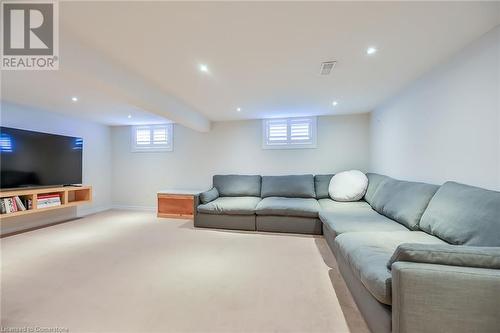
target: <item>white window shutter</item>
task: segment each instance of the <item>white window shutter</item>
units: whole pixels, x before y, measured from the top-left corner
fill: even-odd
[[[302,118],[268,119],[263,121],[263,148],[265,149],[316,148],[316,117],[300,117]]]
[[[168,144],[168,140],[167,129],[164,127],[160,127],[162,128],[154,128],[153,131],[153,144],[156,145],[163,145]]]
[[[287,144],[288,140],[288,126],[286,120],[267,120],[267,144],[272,145],[274,144],[277,145]]]
[[[312,123],[311,118],[301,118],[299,119],[290,119],[289,123],[290,125],[290,144],[300,144],[311,143],[312,139]]]
[[[158,125],[138,126],[132,127],[132,140],[131,144],[132,152],[145,152],[168,151],[173,151],[173,124],[165,124],[163,125]]]
[[[149,128],[137,128],[135,132],[135,140],[137,145],[150,145],[151,141],[151,132]]]

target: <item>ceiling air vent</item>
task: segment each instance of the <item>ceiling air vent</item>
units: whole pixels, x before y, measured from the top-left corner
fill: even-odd
[[[337,62],[335,61],[327,61],[329,62],[324,62],[321,64],[320,71],[320,75],[329,75],[334,68]]]

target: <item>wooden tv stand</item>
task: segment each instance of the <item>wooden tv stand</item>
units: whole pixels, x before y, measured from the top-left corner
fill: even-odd
[[[66,186],[64,187],[52,187],[42,188],[20,189],[16,189],[5,191],[0,191],[0,198],[14,197],[17,196],[30,199],[32,200],[32,208],[28,210],[2,214],[0,215],[0,219],[15,217],[42,212],[70,207],[92,202],[92,186]],[[37,199],[39,195],[43,195],[46,194],[58,194],[62,205],[43,208],[37,208]]]

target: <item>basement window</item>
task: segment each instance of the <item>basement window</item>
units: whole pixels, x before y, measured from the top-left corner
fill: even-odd
[[[317,124],[316,117],[302,117],[298,118],[270,119],[263,120],[263,149],[288,149],[311,148],[316,148],[317,136],[316,130]]]
[[[173,151],[173,124],[163,124],[161,125],[133,126],[132,129],[132,134],[131,147],[132,152],[150,152]]]

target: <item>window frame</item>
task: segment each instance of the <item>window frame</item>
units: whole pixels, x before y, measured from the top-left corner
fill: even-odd
[[[148,125],[137,125],[131,127],[131,152],[169,152],[173,151],[173,123],[166,123],[168,124]],[[138,145],[136,139],[136,134],[138,129],[148,129],[150,132],[150,143],[146,145]],[[165,128],[166,132],[167,144],[157,144],[153,143],[154,129],[162,129]]]
[[[262,124],[262,149],[312,149],[317,148],[317,117],[313,116],[309,116],[307,117],[299,117],[279,118],[275,118],[263,119]],[[309,131],[310,129],[310,140],[307,142],[297,143],[293,143],[291,133],[292,126],[292,122],[300,121],[301,120],[307,120],[310,124]],[[287,134],[286,142],[273,144],[269,142],[269,126],[271,122],[286,122],[286,126]]]

